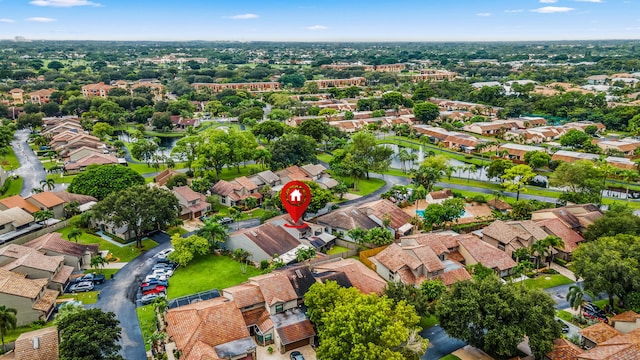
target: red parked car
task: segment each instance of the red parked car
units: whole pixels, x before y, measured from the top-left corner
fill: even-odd
[[[166,287],[162,286],[156,286],[149,289],[144,289],[143,288],[142,295],[155,294],[166,293]]]

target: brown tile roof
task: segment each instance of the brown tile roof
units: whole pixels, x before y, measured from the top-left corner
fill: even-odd
[[[264,312],[268,312],[264,307],[260,307],[260,308],[242,311],[242,314],[245,322],[247,326],[256,325],[261,316],[262,316]]]
[[[414,253],[415,255],[425,267],[428,272],[433,272],[445,269],[444,265],[438,256],[430,247],[426,246],[418,246],[406,250]]]
[[[86,167],[90,165],[107,165],[112,164],[116,165],[119,164],[119,160],[115,156],[106,154],[96,153],[92,153],[74,162],[69,162],[64,165],[66,170],[73,170],[80,169]]]
[[[90,244],[86,245],[73,242],[63,239],[60,233],[53,232],[39,237],[22,245],[38,250],[47,250],[58,253],[67,255],[71,255],[79,257],[83,256],[88,251],[93,257],[99,252],[99,244]]]
[[[313,326],[309,320],[304,320],[304,321],[296,323],[276,329],[283,345],[287,345],[303,340],[308,339],[316,335]]]
[[[48,208],[54,207],[58,205],[64,204],[64,200],[60,198],[53,193],[48,191],[34,194],[29,197],[37,201]]]
[[[182,186],[178,187],[174,187],[172,190],[173,192],[178,194],[179,195],[184,199],[189,202],[194,201],[201,199],[203,195],[199,193],[194,191],[188,186]]]
[[[449,189],[442,189],[444,190],[434,191],[429,193],[428,195],[429,195],[435,200],[445,199],[449,198],[453,196],[452,191]]]
[[[392,272],[396,272],[402,268],[407,267],[410,269],[417,269],[421,265],[421,261],[398,245],[393,243],[379,253],[374,256],[377,261]]]
[[[481,230],[484,236],[485,235],[500,241],[503,243],[507,244],[514,240],[518,238],[525,240],[530,238],[532,236],[523,229],[511,226],[504,222],[500,220],[496,220],[488,226]]]
[[[640,346],[636,344],[622,344],[620,345],[612,345],[598,346],[588,351],[577,356],[577,359],[584,360],[635,360],[640,359]]]
[[[610,321],[613,323],[617,321],[626,322],[636,322],[636,320],[640,318],[640,314],[637,313],[631,310],[629,310],[614,316],[614,317],[610,318]]]
[[[65,203],[70,203],[74,201],[76,201],[81,205],[91,202],[97,202],[97,199],[93,197],[88,195],[76,194],[70,193],[66,191],[57,191],[59,192],[55,192],[55,195],[65,201]]]
[[[236,182],[249,191],[255,190],[258,188],[256,184],[249,180],[246,176],[241,176],[243,177],[239,177],[234,180]]]
[[[45,289],[43,295],[33,304],[32,308],[36,310],[42,311],[48,314],[54,305],[59,294],[59,291],[49,289]]]
[[[19,195],[14,195],[0,200],[0,204],[4,206],[8,209],[15,208],[13,207],[18,207],[26,211],[31,214],[32,214],[40,210],[38,207],[27,201]]]
[[[73,267],[69,266],[63,266],[56,274],[51,280],[52,281],[60,284],[64,284],[68,281],[70,276],[74,269]]]
[[[51,272],[55,272],[58,268],[60,264],[65,259],[61,256],[47,256],[32,248],[15,244],[10,244],[4,248],[0,248],[0,256],[4,256],[15,259],[15,260],[2,266],[3,269],[11,270],[20,266],[24,266]]]
[[[256,324],[263,333],[268,331],[274,327],[274,324],[270,316],[269,311],[268,312],[265,308],[264,310],[258,319]]]
[[[575,360],[576,356],[584,352],[581,348],[567,340],[563,338],[554,340],[554,347],[552,351],[546,354],[547,358],[550,360]]]
[[[259,227],[241,230],[231,234],[230,237],[244,237],[255,244],[269,256],[276,254],[282,255],[300,245],[300,241],[287,232],[284,228],[268,223],[259,226]]]
[[[488,201],[486,202],[489,206],[501,211],[508,210],[512,209],[511,205],[499,199],[495,198]]]
[[[34,222],[34,217],[28,212],[19,207],[15,207],[5,210],[0,210],[0,225],[11,224],[15,227],[19,227]]]
[[[606,345],[629,344],[640,344],[640,329],[636,329],[626,334],[622,334],[612,338],[599,345]]]
[[[361,211],[354,206],[350,206],[333,211],[325,215],[323,215],[317,218],[317,222],[325,224],[338,229],[350,230],[359,227],[365,230],[368,230],[379,226],[378,224]]]
[[[382,221],[387,217],[390,221],[390,226],[394,229],[398,229],[409,222],[411,220],[411,216],[403,211],[391,201],[386,199],[375,201],[370,203],[366,203],[360,206],[359,209],[364,211],[367,215],[373,215]]]
[[[537,222],[538,224],[552,234],[561,238],[564,242],[564,249],[562,249],[563,252],[570,253],[574,251],[578,246],[578,244],[584,241],[583,237],[575,231],[570,228],[566,225],[561,220],[557,219],[548,219]]]
[[[56,326],[52,326],[41,329],[28,332],[22,333],[15,342],[15,360],[50,360],[59,358],[58,347],[58,332]],[[34,349],[34,339],[38,338],[38,347]]]
[[[402,283],[407,284],[417,285],[422,283],[422,282],[426,280],[426,278],[424,275],[416,276],[411,269],[407,268],[408,267],[403,267],[397,271],[398,276],[399,276]]]
[[[532,236],[534,239],[539,240],[546,238],[548,235],[537,223],[531,220],[524,220],[520,221],[513,221],[507,222],[508,225],[523,230]]]
[[[579,331],[582,336],[590,340],[596,344],[602,343],[612,338],[621,334],[621,333],[609,325],[600,322],[593,325],[583,329]]]
[[[8,270],[0,269],[0,293],[10,294],[28,298],[35,299],[42,290],[48,283],[48,279],[26,279],[26,274],[20,274],[9,271]]]
[[[425,245],[431,247],[434,252],[439,255],[446,253],[457,248],[458,247],[457,236],[447,234],[425,233],[417,234],[405,236],[400,239],[403,246],[420,245]]]
[[[472,235],[467,236],[461,235],[458,240],[461,247],[465,249],[474,260],[491,269],[497,268],[500,271],[511,269],[517,265],[515,261],[505,252],[483,241]],[[469,260],[467,263],[471,263]]]
[[[349,282],[363,294],[369,294],[371,293],[382,294],[388,283],[375,272],[358,260],[354,259],[342,259],[342,260],[320,264],[315,266],[316,269],[325,270],[342,271],[348,278]]]
[[[224,289],[223,292],[231,295],[238,308],[241,308],[262,303],[265,301],[261,291],[259,287],[255,285],[249,284],[243,284]]]
[[[469,280],[473,277],[469,273],[464,267],[461,267],[438,275],[437,274],[436,278],[442,280],[444,285],[447,286],[451,285],[454,283],[460,281]]]
[[[174,176],[181,173],[172,169],[167,168],[167,169],[161,172],[155,176],[154,181],[158,186],[164,186],[169,179]]]
[[[184,358],[188,359],[196,343],[201,342],[212,348],[219,345],[248,337],[249,332],[240,311],[234,303],[225,298],[217,298],[171,309],[166,313],[167,329],[167,334],[175,341],[177,348],[183,352]]]
[[[289,281],[285,273],[279,272],[273,272],[273,273],[256,276],[251,278],[250,281],[258,286],[263,296],[265,302],[269,307],[280,302],[282,303],[298,299],[298,297],[293,287]]]

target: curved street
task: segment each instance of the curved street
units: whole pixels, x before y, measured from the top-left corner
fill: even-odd
[[[24,129],[15,131],[15,138],[11,144],[16,157],[20,164],[20,168],[12,170],[12,174],[20,176],[23,180],[22,190],[20,194],[23,198],[31,195],[31,189],[36,188],[41,188],[40,180],[41,181],[46,179],[46,172],[40,161],[27,142],[30,132],[28,129]]]

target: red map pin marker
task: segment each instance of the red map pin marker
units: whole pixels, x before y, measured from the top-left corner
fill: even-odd
[[[307,184],[301,181],[291,181],[284,185],[281,191],[280,197],[283,205],[295,224],[294,225],[286,224],[284,226],[298,228],[306,226],[304,225],[295,225],[301,217],[303,215],[311,201],[311,192]]]

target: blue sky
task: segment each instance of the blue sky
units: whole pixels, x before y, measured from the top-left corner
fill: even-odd
[[[341,0],[235,0],[231,1],[205,0],[0,0],[0,39],[9,39],[19,35],[34,39],[142,40],[237,40],[308,41],[398,41],[555,40],[590,39],[640,39],[640,0],[359,0],[355,1]]]

